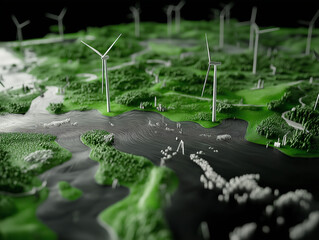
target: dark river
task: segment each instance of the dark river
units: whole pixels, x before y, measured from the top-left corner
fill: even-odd
[[[0,131],[11,132],[28,132],[47,133],[57,136],[57,142],[72,153],[71,160],[49,170],[39,177],[47,181],[50,194],[47,200],[38,208],[37,215],[42,221],[58,234],[60,239],[72,240],[91,239],[97,240],[104,239],[110,239],[111,230],[106,230],[97,223],[96,218],[102,210],[122,199],[129,194],[129,189],[122,187],[113,190],[110,186],[100,186],[94,182],[94,176],[98,166],[97,162],[89,159],[90,149],[81,143],[80,138],[81,134],[93,129],[102,129],[115,134],[115,147],[121,151],[143,156],[151,160],[154,164],[159,165],[162,155],[160,151],[168,146],[176,149],[178,144],[177,137],[185,142],[185,155],[178,154],[166,162],[168,167],[174,170],[179,179],[179,186],[171,199],[171,204],[165,208],[166,219],[175,239],[190,240],[202,239],[198,233],[198,227],[201,221],[206,221],[215,239],[228,239],[228,234],[234,227],[247,222],[247,216],[241,216],[236,210],[228,214],[224,206],[219,204],[213,191],[206,190],[199,180],[202,173],[201,168],[189,159],[189,155],[201,150],[206,154],[201,156],[210,163],[216,172],[226,179],[249,173],[260,173],[259,185],[279,189],[280,193],[301,188],[309,190],[318,200],[319,190],[319,159],[305,159],[288,157],[275,149],[248,142],[244,138],[247,126],[246,121],[229,119],[224,121],[218,126],[207,130],[194,122],[181,122],[183,133],[179,133],[175,123],[154,112],[131,111],[115,117],[102,116],[98,111],[89,111],[83,112],[73,111],[62,115],[55,115],[43,114],[23,116],[19,115],[10,115],[0,121],[8,121],[8,126]],[[68,181],[74,186],[83,191],[83,197],[73,203],[62,199],[58,192],[57,183],[63,180]],[[48,123],[55,120],[63,120],[70,117],[71,122],[78,122],[77,127],[66,124],[59,127],[44,128],[42,123]],[[230,134],[232,138],[229,142],[215,140],[218,134]],[[14,117],[16,124],[9,124]],[[158,126],[150,126],[149,121],[153,124],[158,123]],[[214,152],[210,147],[219,150]],[[166,127],[172,130],[167,132]]]

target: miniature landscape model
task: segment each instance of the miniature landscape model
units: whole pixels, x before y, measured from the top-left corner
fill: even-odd
[[[297,28],[258,27],[258,8],[253,8],[247,22],[239,22],[230,16],[231,4],[221,9],[216,18],[210,21],[189,21],[180,18],[184,2],[166,7],[167,23],[140,22],[140,10],[136,7],[130,7],[134,21],[131,23],[88,28],[76,33],[64,33],[63,18],[68,11],[64,8],[59,15],[46,14],[52,21],[54,32],[41,39],[23,40],[23,33],[33,23],[20,21],[19,16],[12,16],[17,29],[18,41],[0,42],[0,239],[66,239],[70,240],[135,239],[165,240],[170,239],[229,239],[233,240],[264,239],[290,239],[294,240],[319,239],[319,54],[319,30],[314,27],[319,11],[310,14],[308,26]]]

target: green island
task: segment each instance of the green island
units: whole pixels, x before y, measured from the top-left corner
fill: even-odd
[[[37,177],[37,175],[71,158],[71,153],[58,145],[55,141],[55,137],[47,134],[23,133],[0,133],[0,210],[1,214],[0,223],[0,239],[56,239],[55,233],[42,223],[38,219],[35,214],[37,207],[48,197],[48,190],[45,186]]]
[[[58,184],[59,190],[60,195],[65,199],[70,201],[74,201],[78,199],[82,196],[82,191],[79,189],[71,186],[68,182],[64,181],[60,181]]]
[[[81,140],[92,149],[90,157],[99,162],[99,168],[95,176],[96,180],[99,184],[113,184],[116,180],[118,184],[130,188],[130,193],[126,198],[106,209],[98,217],[114,229],[117,234],[121,239],[140,239],[144,236],[154,239],[171,239],[171,234],[164,219],[163,213],[163,209],[166,203],[166,194],[172,194],[177,187],[178,181],[173,171],[165,167],[159,167],[154,165],[147,159],[118,151],[112,146],[113,140],[109,133],[103,130],[93,130],[82,135]]]

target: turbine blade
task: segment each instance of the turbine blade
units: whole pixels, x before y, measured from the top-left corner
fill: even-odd
[[[167,16],[168,15],[171,14],[174,8],[174,6],[173,5],[169,5],[166,11]]]
[[[56,15],[50,13],[46,13],[46,17],[47,17],[54,20],[58,20],[59,17]]]
[[[239,22],[235,25],[239,27],[241,26],[245,26],[250,24],[252,22],[248,21],[243,21],[245,22]]]
[[[312,23],[313,25],[319,16],[319,11],[318,9],[311,21],[311,25]]]
[[[211,67],[209,63],[207,73],[205,79],[202,91],[201,97],[203,97],[204,92],[206,84],[210,70],[210,66]]]
[[[120,34],[117,38],[112,44],[102,57],[105,57],[109,51],[110,51],[113,46],[121,36],[123,34]]]
[[[209,47],[207,38],[207,34],[205,32],[206,42],[206,43],[208,55],[209,63],[211,60],[211,59]]]
[[[185,5],[185,1],[180,1],[176,7],[177,10],[179,10]]]
[[[257,11],[257,7],[254,7],[252,8],[251,21],[249,22],[254,23],[255,23]]]
[[[102,57],[102,54],[97,50],[92,47],[83,41],[80,42],[82,43],[98,54],[98,55]]]
[[[65,16],[67,9],[68,8],[63,8],[61,12],[58,17],[61,19]]]
[[[307,27],[310,23],[310,22],[302,20],[298,20],[298,23],[302,25],[307,25]]]
[[[279,30],[281,28],[270,28],[272,29],[267,29],[259,31],[260,34],[271,32]]]
[[[30,24],[30,20],[28,20],[20,24],[20,28],[22,28],[29,24]]]
[[[14,16],[16,15],[12,15],[12,19],[14,23],[17,27],[20,25],[16,17]]]

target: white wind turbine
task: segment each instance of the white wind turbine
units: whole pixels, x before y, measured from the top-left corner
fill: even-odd
[[[256,74],[257,60],[258,44],[259,39],[259,35],[262,34],[279,30],[281,28],[273,28],[261,30],[260,31],[258,25],[254,23],[253,25],[255,30],[255,42],[254,51],[253,64],[253,68],[252,73],[255,74]]]
[[[2,74],[0,74],[0,84],[4,87],[5,87],[3,83],[4,80]]]
[[[106,92],[107,111],[107,112],[111,112],[110,105],[109,86],[107,71],[107,60],[109,57],[107,54],[111,49],[116,42],[120,37],[123,34],[120,34],[117,38],[103,55],[98,51],[86,43],[82,41],[80,41],[84,44],[100,56],[102,61],[102,94],[103,92],[103,83],[105,80]]]
[[[130,12],[131,10],[134,19],[135,25],[135,36],[138,37],[140,36],[140,9],[139,9],[135,7],[130,7]]]
[[[173,5],[169,5],[166,10],[167,20],[167,32],[168,36],[171,36],[172,30],[172,13],[174,9],[174,6]]]
[[[30,20],[28,20],[20,24],[17,19],[14,15],[12,15],[12,19],[17,28],[17,35],[20,46],[21,48],[21,43],[23,40],[22,32],[22,28],[26,26],[30,23]]]
[[[257,9],[258,8],[254,7],[252,9],[251,17],[250,21],[241,22],[237,24],[238,26],[249,25],[250,25],[250,31],[249,46],[249,50],[253,50],[254,33],[254,26],[256,19]]]
[[[252,10],[250,22],[250,33],[249,46],[249,50],[253,50],[253,44],[254,38],[253,34],[254,30],[254,24],[256,24],[256,19],[257,11],[257,7],[253,7]]]
[[[184,3],[186,2],[182,1],[180,2],[174,7],[175,15],[175,29],[176,33],[179,33],[180,29],[181,13],[180,15],[181,8],[186,4]]]
[[[227,24],[229,24],[230,20],[230,10],[233,6],[235,4],[232,3],[228,3],[230,4],[225,5],[224,9],[225,7],[225,15]]]
[[[318,9],[316,13],[310,22],[309,24],[308,31],[307,41],[306,50],[305,54],[308,55],[310,54],[311,41],[313,28],[316,21],[319,16],[319,11]]]
[[[46,15],[48,18],[58,21],[59,34],[62,39],[64,36],[63,17],[64,18],[67,9],[65,8],[63,8],[59,15],[56,15],[48,13]]]
[[[217,88],[217,66],[222,64],[219,62],[215,62],[211,60],[211,59],[208,42],[207,38],[207,34],[205,34],[207,51],[208,53],[208,60],[209,60],[208,64],[208,68],[203,87],[201,96],[203,97],[204,92],[206,83],[207,81],[211,66],[213,65],[214,67],[214,75],[213,88],[213,92],[212,111],[212,122],[215,122],[216,120],[216,106]]]
[[[219,31],[220,29],[219,38],[219,48],[223,48],[224,44],[224,24],[226,9],[225,10],[226,6],[225,6],[220,13],[220,17],[219,15],[220,21],[220,27]]]
[[[224,29],[225,15],[226,17],[227,23],[229,23],[230,15],[230,10],[234,4],[230,3],[226,5],[225,5],[221,12],[220,13],[220,26],[219,43],[219,48],[223,48],[224,46]]]

